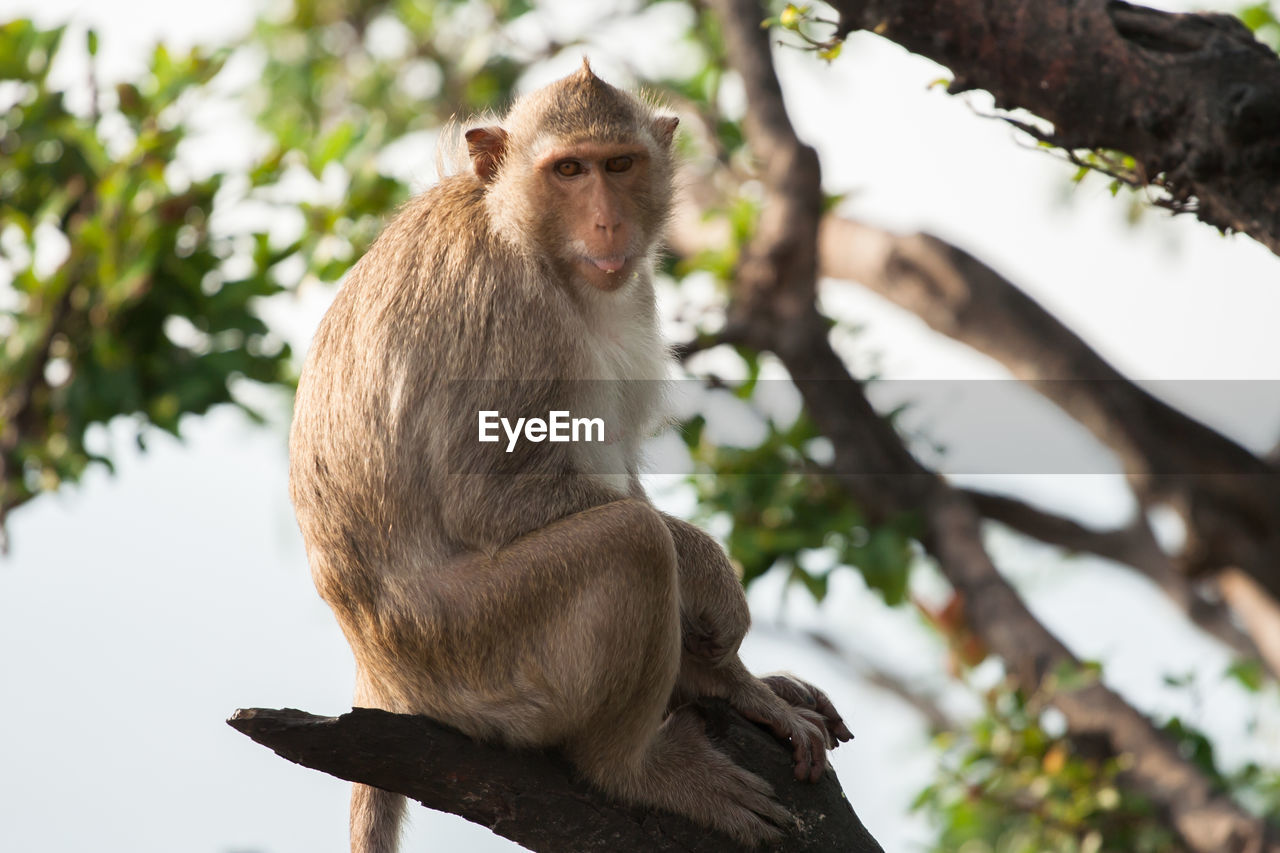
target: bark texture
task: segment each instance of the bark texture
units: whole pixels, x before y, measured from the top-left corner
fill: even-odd
[[[945,66],[954,73],[953,92],[977,88],[989,90],[1002,108],[1023,108],[1051,122],[1054,129],[1044,138],[1067,149],[1115,149],[1135,157],[1141,182],[1166,188],[1172,208],[1193,211],[1198,218],[1219,228],[1245,232],[1280,255],[1280,59],[1234,16],[1218,14],[1172,14],[1114,0],[831,0],[840,15],[839,34],[869,29]]]

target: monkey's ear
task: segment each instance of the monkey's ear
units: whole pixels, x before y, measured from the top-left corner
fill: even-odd
[[[495,176],[505,152],[507,133],[500,126],[480,127],[466,131],[465,136],[475,172],[482,182],[489,183]]]
[[[673,116],[663,116],[655,119],[653,123],[653,131],[657,141],[665,147],[670,147],[679,119]]]

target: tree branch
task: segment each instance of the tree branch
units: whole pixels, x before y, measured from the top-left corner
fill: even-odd
[[[1199,575],[1234,566],[1244,571],[1274,599],[1280,599],[1280,472],[1233,441],[1166,404],[1128,380],[1057,319],[1000,274],[958,248],[926,234],[901,236],[849,220],[827,217],[820,238],[821,268],[824,275],[858,282],[923,319],[931,328],[992,357],[1080,423],[1120,458],[1141,504],[1168,503],[1183,515],[1189,534],[1182,563],[1188,574]]]
[[[609,850],[641,850],[656,853],[742,853],[746,849],[731,839],[714,834],[680,816],[618,804],[574,776],[568,761],[555,752],[515,751],[478,742],[426,717],[359,708],[339,717],[321,717],[295,710],[239,709],[227,723],[290,761],[346,779],[401,793],[431,808],[457,814],[529,849],[557,853]],[[846,800],[833,770],[815,785],[794,781],[788,752],[775,738],[737,715],[718,699],[698,702],[714,742],[740,764],[765,778],[798,821],[775,850],[802,853],[883,853]]]
[[[953,70],[952,93],[980,87],[991,92],[1000,108],[1024,108],[1053,123],[1048,139],[1067,149],[1115,149],[1133,156],[1146,183],[1166,190],[1172,204],[1219,228],[1245,232],[1280,255],[1280,195],[1274,191],[1280,168],[1280,59],[1234,16],[1218,14],[1172,14],[1115,0],[830,0],[840,14],[839,35],[858,29],[871,30]]]
[[[1177,569],[1172,558],[1160,548],[1145,517],[1140,514],[1126,527],[1108,530],[1097,530],[1010,497],[971,490],[962,490],[981,515],[1033,539],[1074,552],[1093,554],[1134,569],[1152,581],[1185,612],[1190,621],[1243,657],[1262,660],[1273,674],[1280,676],[1280,643],[1260,643],[1238,627],[1232,617],[1232,609],[1219,598],[1210,598],[1203,593]]]
[[[1188,555],[1176,562],[1149,537],[1132,530],[1100,532],[1027,508],[1001,520],[1037,539],[1071,549],[1088,551],[1128,565],[1151,577],[1202,628],[1245,656],[1262,658],[1272,672],[1280,673],[1280,606],[1272,592],[1280,577],[1272,558],[1280,512],[1275,496],[1276,466],[1167,405],[1126,379],[1069,329],[995,271],[958,248],[928,234],[899,235],[859,222],[828,215],[823,219],[819,239],[820,274],[859,283],[920,317],[932,328],[994,358],[1089,429],[1122,459],[1142,503],[1166,502],[1182,512],[1189,529]],[[686,256],[727,243],[730,235],[724,221],[704,219],[699,209],[715,204],[709,181],[689,175],[671,241],[673,251]],[[1226,574],[1247,559],[1250,570],[1273,580],[1223,583]],[[1224,577],[1206,576],[1199,584],[1215,587],[1230,607],[1200,593],[1188,575],[1210,575],[1219,569]],[[991,518],[1002,509],[992,497],[978,510]],[[1243,633],[1227,611],[1235,612],[1245,625]],[[1274,511],[1274,522],[1260,521]],[[913,470],[905,461],[899,471]]]

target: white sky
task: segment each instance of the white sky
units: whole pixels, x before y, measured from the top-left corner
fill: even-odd
[[[231,410],[184,422],[185,443],[155,435],[145,457],[130,450],[128,429],[111,430],[121,464],[114,478],[95,470],[81,486],[22,508],[11,520],[12,554],[0,563],[0,833],[0,850],[20,851],[335,853],[346,849],[346,783],[291,765],[221,723],[236,706],[296,707],[332,714],[350,707],[351,657],[330,615],[312,590],[287,495],[284,427],[255,429]],[[1134,231],[1122,226],[1123,208],[1094,180],[1061,205],[1065,170],[965,103],[928,88],[939,68],[871,37],[857,37],[830,69],[791,51],[778,60],[797,128],[822,154],[828,190],[850,192],[847,212],[897,228],[932,230],[997,267],[1044,303],[1131,376],[1146,379],[1280,379],[1280,260],[1243,237],[1222,238],[1206,226],[1154,212]],[[1075,559],[1064,565],[1048,551],[993,534],[991,546],[1041,617],[1082,655],[1107,660],[1109,681],[1149,709],[1180,712],[1221,737],[1227,757],[1280,755],[1280,719],[1275,702],[1251,737],[1240,692],[1219,678],[1229,656],[1194,633],[1147,584],[1097,561]],[[783,632],[761,629],[744,648],[749,665],[760,671],[789,667],[823,685],[852,720],[857,739],[836,752],[835,764],[852,802],[888,851],[917,849],[929,834],[903,812],[932,764],[920,722],[895,700],[858,683],[846,666]],[[31,13],[47,24],[73,15],[102,29],[104,78],[138,68],[152,38],[216,40],[247,29],[257,4],[249,0],[199,4],[128,0],[0,0],[0,19]],[[860,367],[875,359],[883,375],[899,378],[999,377],[1005,374],[981,356],[929,334],[916,319],[853,287],[832,284],[824,295],[831,310],[867,327],[851,346]],[[938,671],[941,651],[906,612],[888,612],[847,572],[821,609],[794,593],[783,620],[798,627],[820,626],[859,652],[923,680]],[[1124,488],[1114,477],[1011,478],[995,483],[1099,523],[1116,522],[1129,507]],[[487,831],[417,808],[403,850],[510,850]],[[1197,414],[1260,448],[1280,435],[1280,415],[1238,417],[1202,401]],[[272,317],[303,342],[322,310],[327,293],[273,306]],[[635,34],[612,28],[590,53],[603,74],[635,52]],[[751,594],[758,624],[771,625],[780,614],[777,578],[767,578]],[[1194,700],[1163,687],[1161,675],[1198,672],[1203,686]],[[568,56],[545,72],[553,77],[578,61]],[[417,173],[429,173],[430,151],[422,151]]]

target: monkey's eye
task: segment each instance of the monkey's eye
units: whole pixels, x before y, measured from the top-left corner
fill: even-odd
[[[606,170],[610,172],[624,172],[631,168],[633,161],[633,157],[624,155],[608,159],[605,163]]]
[[[574,160],[563,160],[556,163],[554,166],[556,173],[564,177],[570,177],[578,175],[584,171],[581,162]]]

